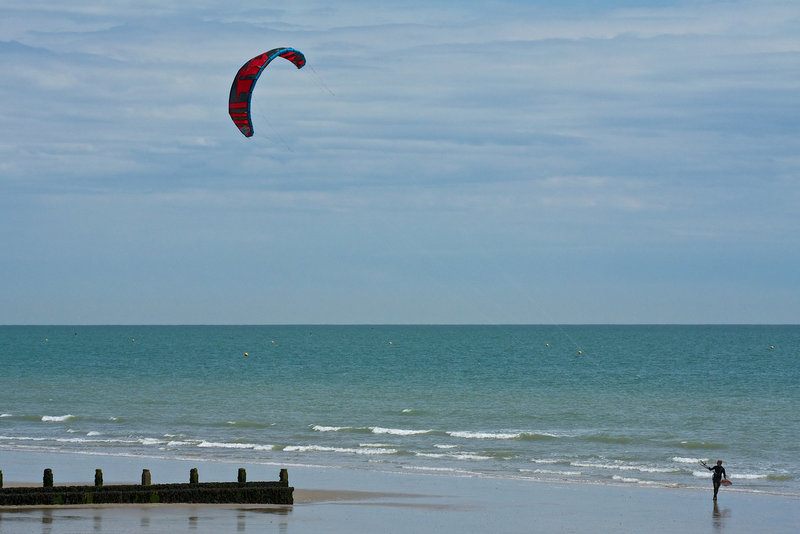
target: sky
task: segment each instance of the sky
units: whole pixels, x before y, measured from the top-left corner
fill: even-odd
[[[149,0],[3,0],[0,13],[0,324],[371,324],[800,323],[800,3],[795,0],[421,1],[301,0],[283,3]],[[227,115],[227,99],[235,72],[249,58],[281,45],[302,50],[308,62],[301,71],[279,58],[264,71],[251,98],[255,136],[245,139]]]

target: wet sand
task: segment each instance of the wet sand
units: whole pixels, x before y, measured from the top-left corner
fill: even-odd
[[[723,487],[718,502],[713,504],[710,480],[708,490],[643,487],[639,485],[616,485],[542,482],[522,480],[356,471],[331,468],[289,466],[290,484],[295,487],[294,506],[220,504],[216,505],[96,505],[49,507],[0,507],[0,534],[54,534],[79,532],[132,533],[181,533],[214,534],[228,532],[349,534],[363,532],[460,534],[466,532],[530,533],[534,532],[582,532],[628,534],[644,532],[651,534],[682,532],[690,534],[767,532],[785,534],[800,532],[800,498],[749,493]],[[202,470],[210,474],[204,480],[225,479],[214,474],[235,473],[235,466],[203,464]],[[174,462],[157,466],[160,473],[169,469],[174,481],[182,481],[186,463]],[[248,466],[248,474],[257,470],[273,472],[274,466]],[[94,472],[83,465],[80,472]],[[6,481],[4,487],[20,484]],[[41,485],[27,480],[24,485]]]

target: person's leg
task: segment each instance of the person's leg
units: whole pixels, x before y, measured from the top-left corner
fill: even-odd
[[[713,483],[714,491],[713,500],[717,501],[717,494],[721,483],[722,482],[718,480],[714,480]]]

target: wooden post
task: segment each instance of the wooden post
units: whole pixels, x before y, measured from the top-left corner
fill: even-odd
[[[149,469],[143,469],[142,474],[141,480],[142,480],[141,484],[144,486],[150,486],[151,484],[151,474]]]
[[[243,468],[239,468],[238,471],[238,483],[244,485],[246,482],[246,470]]]
[[[4,487],[3,486],[3,474],[1,469],[0,471],[0,488]]]
[[[50,468],[46,468],[45,470],[44,468],[43,479],[43,487],[49,488],[53,487],[53,474],[51,469]]]
[[[103,485],[103,476],[102,471],[101,469],[97,469],[95,470],[95,474],[94,483],[95,487],[102,487]]]
[[[192,484],[198,484],[199,482],[199,476],[197,468],[192,468],[190,471],[190,478],[189,483]]]
[[[288,484],[288,470],[284,468],[280,470],[279,479],[280,482],[284,482]]]

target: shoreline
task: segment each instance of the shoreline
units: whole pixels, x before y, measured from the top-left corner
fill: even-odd
[[[88,531],[127,534],[154,532],[210,534],[224,531],[251,532],[278,532],[350,534],[354,531],[384,531],[398,534],[434,530],[439,534],[496,531],[505,533],[550,532],[572,532],[579,525],[590,525],[594,533],[637,534],[645,524],[650,534],[682,532],[693,534],[717,533],[738,534],[765,531],[775,534],[800,532],[800,497],[721,489],[718,502],[713,504],[710,480],[708,489],[658,487],[489,477],[463,477],[432,474],[287,465],[290,485],[294,487],[294,505],[224,504],[130,504],[0,507],[0,530],[24,534],[42,534],[42,525],[47,523],[49,533]],[[143,465],[151,469],[154,477],[167,482],[185,481],[191,467],[200,466],[201,481],[233,480],[238,467],[245,467],[252,478],[268,479],[278,474],[279,466],[257,464],[216,462],[208,458],[191,461],[128,457],[100,457],[89,455],[0,451],[0,468],[7,473],[3,488],[40,486],[41,469],[51,466],[56,476],[55,486],[88,479],[95,467],[102,467],[109,480],[135,480]]]

